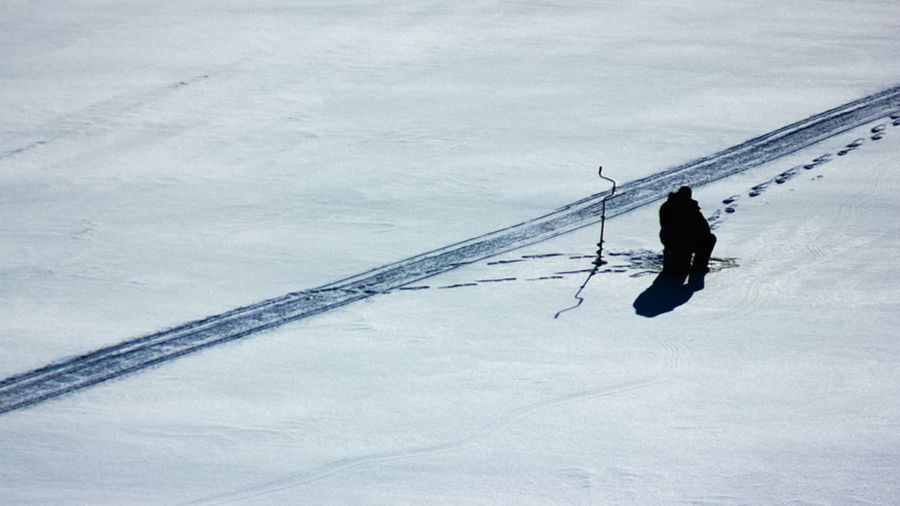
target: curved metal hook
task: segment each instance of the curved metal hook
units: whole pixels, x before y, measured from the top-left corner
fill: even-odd
[[[598,171],[598,175],[599,177],[612,183],[612,188],[610,193],[607,197],[603,199],[604,204],[606,200],[614,195],[616,190],[616,181],[611,178],[602,175],[602,171],[603,167],[600,165]]]

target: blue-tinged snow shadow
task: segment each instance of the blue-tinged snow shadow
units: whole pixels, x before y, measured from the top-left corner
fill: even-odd
[[[697,274],[693,273],[689,276],[683,274],[671,273],[663,271],[656,277],[651,286],[639,295],[633,303],[636,313],[641,316],[651,318],[670,311],[686,303],[696,291],[703,290],[705,274]]]

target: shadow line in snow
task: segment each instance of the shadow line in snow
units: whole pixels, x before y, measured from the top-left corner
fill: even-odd
[[[564,279],[589,273],[593,270],[587,260],[595,260],[595,255],[571,255],[560,253],[553,253],[544,255],[527,255],[513,261],[487,262],[487,266],[514,264],[521,262],[540,262],[544,260],[551,261],[556,268],[549,267],[550,272],[533,277],[521,278],[512,276],[461,282],[439,286],[423,285],[402,286],[398,291],[419,291],[435,288],[440,289],[467,288],[487,284],[499,284],[513,282],[529,282]],[[607,252],[607,262],[603,268],[598,270],[595,274],[626,274],[635,278],[659,273],[662,268],[662,253],[645,249]],[[711,257],[709,264],[710,272],[715,272],[739,266],[736,258]],[[573,266],[567,270],[562,270],[568,263]],[[527,268],[534,268],[531,264]]]

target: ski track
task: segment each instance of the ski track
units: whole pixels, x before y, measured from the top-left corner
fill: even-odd
[[[113,345],[0,380],[0,414],[23,408],[131,373],[219,344],[235,340],[294,321],[313,316],[375,295],[389,292],[458,267],[550,239],[599,222],[602,200],[608,192],[595,194],[528,221],[387,265],[316,288],[295,292]],[[900,86],[896,86],[781,128],[722,151],[622,185],[606,205],[607,218],[611,218],[664,198],[671,189],[684,185],[699,187],[771,161],[877,119],[890,117],[895,125],[900,123]]]
[[[445,443],[372,454],[335,460],[307,471],[285,475],[270,481],[184,503],[181,505],[227,504],[261,497],[321,480],[354,468],[373,464],[426,457],[465,449],[476,445],[493,434],[501,432],[518,421],[538,412],[572,403],[586,401],[641,389],[669,381],[656,375],[645,378],[567,394],[554,398],[518,407],[502,414],[466,437]],[[679,354],[681,350],[666,349],[666,353]]]

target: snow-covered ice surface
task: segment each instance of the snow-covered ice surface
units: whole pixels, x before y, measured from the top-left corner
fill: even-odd
[[[0,376],[6,377],[60,358],[276,295],[317,285],[520,221],[597,191],[596,162],[624,182],[717,150],[899,82],[900,7],[893,2],[801,2],[756,6],[735,2],[566,3],[474,2],[470,5],[312,2],[78,2],[5,1],[0,15],[0,206],[5,240],[0,245]],[[583,306],[554,320],[553,314],[572,302],[585,270],[598,232],[593,227],[424,281],[421,289],[391,293],[0,418],[0,491],[5,503],[169,504],[203,502],[350,504],[894,504],[900,495],[900,425],[897,328],[900,129],[888,117],[774,162],[699,190],[695,195],[717,226],[716,269],[686,303],[654,319],[637,316],[632,305],[653,280],[657,212],[649,206],[608,222],[609,269],[590,281]]]

